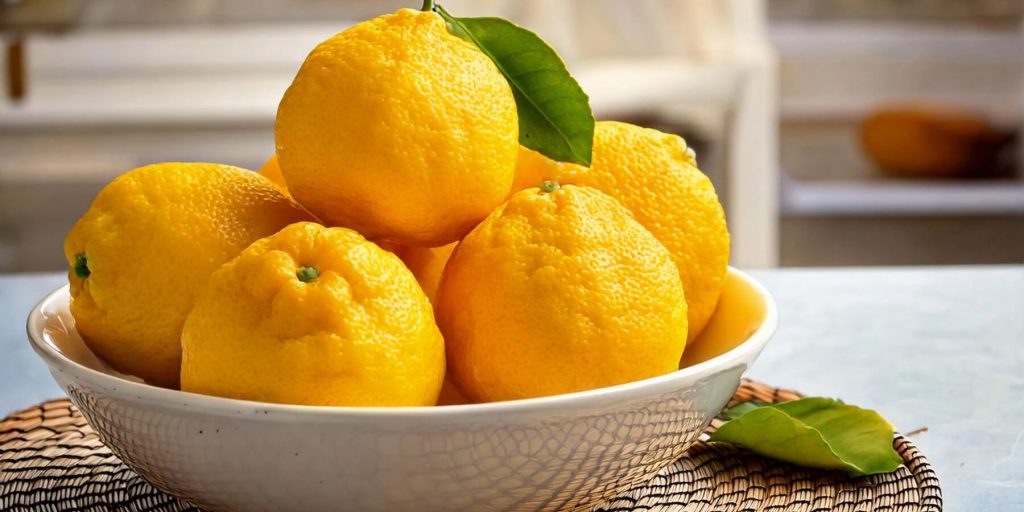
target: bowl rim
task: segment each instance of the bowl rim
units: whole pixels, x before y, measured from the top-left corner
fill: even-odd
[[[745,272],[730,266],[728,272],[734,274],[756,290],[766,303],[763,321],[747,339],[735,347],[706,361],[662,375],[617,385],[550,396],[494,402],[437,406],[402,406],[388,407],[346,406],[322,406],[272,403],[213,396],[165,388],[126,379],[90,368],[72,359],[43,339],[44,316],[43,309],[69,292],[69,285],[65,285],[47,294],[35,305],[28,316],[26,328],[30,344],[51,369],[67,369],[78,376],[108,389],[121,389],[126,396],[132,395],[151,404],[157,403],[193,411],[200,410],[222,415],[236,415],[240,412],[263,413],[301,414],[309,418],[366,417],[380,418],[397,417],[426,419],[443,418],[450,419],[481,414],[491,415],[497,413],[519,414],[547,409],[589,405],[596,401],[607,402],[630,397],[647,390],[672,389],[672,383],[713,374],[718,369],[724,369],[741,360],[754,360],[776,331],[778,323],[777,305],[771,293],[758,281]]]

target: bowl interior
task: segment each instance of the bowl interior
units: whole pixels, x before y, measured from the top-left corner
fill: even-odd
[[[704,362],[730,351],[747,341],[766,321],[769,307],[768,298],[762,290],[755,286],[750,278],[731,269],[727,275],[719,301],[711,318],[697,338],[688,343],[679,366],[683,368]]]
[[[111,367],[91,350],[86,344],[75,328],[75,320],[70,311],[70,297],[67,285],[45,299],[37,306],[39,315],[30,317],[28,327],[30,332],[39,332],[41,341],[69,360],[96,371],[130,381],[144,383],[142,379],[131,375],[119,372]]]
[[[716,311],[700,336],[688,344],[680,363],[680,370],[703,363],[725,355],[749,342],[763,346],[774,327],[775,312],[768,292],[749,276],[730,267]],[[75,322],[69,310],[70,297],[66,286],[44,299],[30,317],[28,327],[33,341],[51,350],[66,359],[97,372],[117,378],[139,383],[145,383],[141,378],[119,372],[111,367],[89,349],[75,328]],[[453,384],[446,381],[438,405],[459,405],[469,403]],[[759,330],[767,331],[764,336],[753,336]],[[750,350],[761,350],[759,345]]]

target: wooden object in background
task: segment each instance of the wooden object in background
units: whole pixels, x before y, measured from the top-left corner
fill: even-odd
[[[953,177],[992,174],[999,154],[1011,136],[994,128],[980,116],[970,111],[927,105],[907,105],[882,108],[868,115],[860,127],[861,145],[866,154],[881,170],[895,175],[913,177]]]
[[[6,58],[7,95],[10,100],[17,101],[23,98],[25,94],[25,87],[26,79],[24,55],[24,41],[19,37],[15,37],[7,43]]]

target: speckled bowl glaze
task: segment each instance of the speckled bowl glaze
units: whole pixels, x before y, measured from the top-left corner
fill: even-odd
[[[765,288],[744,273],[732,269],[717,312],[702,337],[690,344],[681,370],[651,379],[578,393],[516,401],[417,408],[362,408],[279,405],[205,396],[151,386],[112,370],[88,350],[75,330],[66,286],[46,296],[28,316],[28,334],[34,350],[47,362],[51,372],[113,452],[154,486],[212,511],[422,510],[542,510],[588,508],[650,477],[685,451],[736,391],[741,374],[755,360],[775,330],[778,312]]]

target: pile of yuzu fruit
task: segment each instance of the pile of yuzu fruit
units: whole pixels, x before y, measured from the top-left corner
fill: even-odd
[[[518,95],[492,57],[457,35],[438,12],[404,9],[357,24],[319,44],[308,56],[280,102],[275,127],[276,149],[260,173],[211,163],[158,163],[129,171],[107,184],[65,239],[74,318],[85,343],[114,369],[162,386],[231,398],[313,405],[386,406],[435,405],[445,379],[473,402],[537,397],[619,384],[675,371],[688,341],[699,333],[714,310],[727,270],[729,239],[724,214],[713,187],[680,137],[619,122],[596,122],[590,165],[554,160],[522,143]]]

